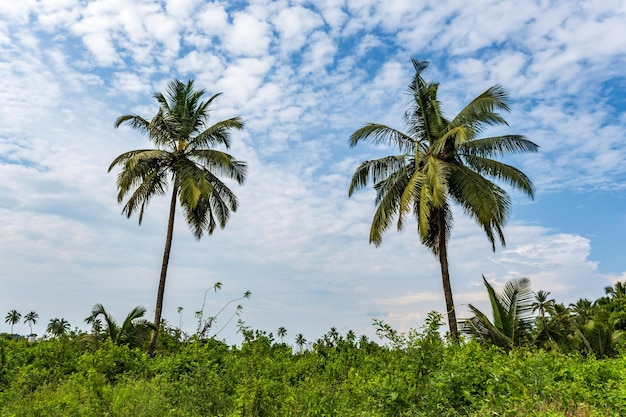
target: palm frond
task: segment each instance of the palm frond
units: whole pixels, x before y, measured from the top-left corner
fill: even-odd
[[[383,144],[397,148],[400,152],[407,153],[413,151],[418,142],[405,133],[382,124],[369,123],[356,131],[350,136],[350,147],[353,147],[363,140],[367,140],[376,145]]]
[[[117,118],[114,124],[114,127],[117,128],[122,124],[126,124],[133,129],[143,134],[147,134],[149,131],[149,122],[143,118],[137,115],[131,114],[126,114],[128,115],[123,115]]]
[[[432,145],[432,153],[444,159],[449,159],[453,154],[449,149],[457,149],[472,140],[475,135],[474,131],[466,126],[459,126],[448,131]],[[451,155],[445,155],[449,153]]]
[[[394,155],[372,160],[365,161],[358,166],[354,173],[350,183],[348,194],[350,197],[356,191],[365,187],[370,180],[375,184],[381,183],[395,173],[403,169],[408,165],[408,158],[404,155]]]
[[[117,338],[119,331],[119,327],[117,323],[113,317],[107,312],[102,304],[98,303],[92,308],[92,312],[90,316],[85,321],[89,320],[93,321],[97,319],[101,315],[103,317],[106,325],[106,329],[109,336],[113,341]]]
[[[475,170],[478,175],[485,175],[505,183],[517,190],[522,192],[530,198],[534,198],[534,186],[531,180],[520,170],[510,165],[492,159],[475,156],[465,156],[467,165]]]
[[[508,125],[505,119],[498,114],[497,111],[510,111],[510,100],[507,92],[501,85],[496,85],[491,87],[471,101],[467,106],[462,109],[448,125],[449,130],[453,129],[459,126],[466,126],[470,127],[477,133],[481,132],[484,125]]]
[[[192,150],[187,153],[187,157],[192,160],[197,161],[205,169],[212,172],[217,175],[224,176],[228,178],[236,180],[239,184],[243,184],[245,180],[247,172],[247,165],[245,162],[236,160],[232,155],[217,150],[209,149],[199,149],[195,150]]]
[[[410,170],[410,164],[394,172],[384,180],[379,182],[374,186],[377,193],[376,200],[377,208],[374,214],[370,230],[369,242],[379,246],[382,242],[382,235],[390,226],[394,218],[398,215],[399,201],[401,197],[402,191],[406,188],[409,178],[407,174]],[[402,227],[402,219],[398,219],[398,228]]]
[[[469,155],[487,157],[499,157],[511,154],[532,152],[530,153],[538,152],[539,146],[522,135],[504,135],[501,136],[477,139],[460,144],[457,149],[458,153],[462,155]]]
[[[138,164],[143,164],[144,167],[152,165],[156,161],[162,161],[171,158],[171,154],[167,151],[151,149],[140,149],[127,152],[124,153],[115,158],[108,168],[107,172],[110,172],[116,165],[123,165],[125,169],[135,169]]]
[[[487,316],[470,303],[468,307],[474,316],[461,322],[461,331],[472,336],[481,342],[497,346],[507,351],[511,349],[513,344],[511,338],[504,333],[501,328],[499,328],[490,321]]]
[[[128,219],[139,208],[139,217],[138,221],[140,225],[143,219],[143,215],[152,197],[165,195],[168,184],[166,167],[158,170],[154,170],[144,176],[143,179],[135,189],[131,196],[123,207],[122,212]],[[131,188],[127,187],[120,190],[118,194],[118,201],[122,201],[127,191]]]
[[[509,281],[498,295],[483,275],[483,281],[488,293],[492,311],[493,321],[488,320],[487,316],[471,304],[468,306],[475,316],[463,322],[462,331],[472,335],[479,340],[510,350],[514,346],[519,346],[527,342],[530,334],[530,316],[532,300],[532,294],[529,278],[521,278]]]
[[[501,231],[501,226],[505,224],[508,218],[510,206],[510,198],[506,192],[495,184],[467,167],[456,165],[451,171],[449,182],[450,195],[463,209],[465,213],[476,221],[483,229],[492,245],[492,249],[495,250],[495,239],[494,232],[499,236],[501,245],[505,245],[504,237]]]
[[[191,139],[189,145],[189,149],[200,149],[208,147],[213,147],[218,145],[222,145],[229,149],[230,145],[230,131],[234,129],[240,130],[244,128],[244,123],[240,117],[235,117],[229,119],[223,120],[207,128]]]
[[[238,201],[234,193],[216,176],[210,171],[202,168],[196,167],[192,171],[191,164],[188,171],[180,171],[177,180],[180,202],[185,213],[186,219],[196,238],[200,239],[205,231],[210,235],[215,231],[217,225],[224,229],[231,212],[237,211]]]
[[[130,333],[136,321],[140,319],[144,316],[146,312],[146,308],[142,306],[136,306],[129,312],[124,321],[121,327],[121,333]]]

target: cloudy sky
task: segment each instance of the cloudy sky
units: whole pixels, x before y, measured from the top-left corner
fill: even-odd
[[[247,128],[233,135],[232,155],[249,163],[249,177],[243,186],[232,185],[242,204],[225,228],[197,243],[181,217],[177,221],[164,309],[165,319],[192,332],[206,290],[222,281],[222,291],[208,290],[205,315],[215,314],[226,303],[250,289],[252,298],[232,303],[218,319],[217,329],[226,325],[236,303],[243,303],[242,318],[250,328],[275,332],[280,325],[286,327],[290,343],[298,332],[313,341],[331,328],[373,336],[372,318],[383,319],[399,330],[420,327],[428,310],[445,311],[438,261],[418,243],[414,222],[400,233],[390,229],[379,249],[367,243],[374,208],[371,189],[347,198],[349,179],[359,162],[394,151],[364,144],[350,150],[347,137],[368,121],[404,128],[402,117],[408,103],[406,87],[413,74],[411,57],[431,61],[424,78],[440,82],[439,95],[447,116],[453,116],[467,102],[495,83],[507,87],[513,100],[508,129],[488,132],[523,134],[541,146],[540,152],[508,160],[530,175],[537,188],[534,202],[515,194],[511,218],[505,230],[508,245],[493,253],[481,229],[457,211],[450,246],[451,278],[461,317],[468,302],[485,307],[482,273],[497,286],[515,277],[529,276],[534,290],[546,290],[565,305],[582,297],[599,298],[605,286],[626,278],[626,210],[625,58],[626,4],[622,0],[557,2],[546,0],[498,1],[425,0],[208,1],[204,0],[0,0],[0,313],[37,311],[40,318],[33,330],[41,336],[50,318],[65,318],[74,327],[88,329],[83,321],[95,303],[102,303],[119,321],[136,305],[145,306],[152,318],[167,219],[167,199],[153,201],[140,227],[136,218],[126,219],[116,201],[115,173],[106,173],[111,160],[124,151],[148,146],[147,140],[126,127],[114,129],[113,122],[120,114],[135,113],[150,119],[157,109],[152,96],[172,79],[193,80],[209,94],[224,92],[213,105],[214,121],[241,115]],[[233,320],[219,336],[234,344],[242,341]],[[19,323],[14,330],[26,335],[29,326]],[[0,331],[10,331],[3,319]]]

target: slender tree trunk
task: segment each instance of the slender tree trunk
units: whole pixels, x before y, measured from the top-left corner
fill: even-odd
[[[152,333],[148,351],[149,357],[154,357],[158,334],[160,327],[165,286],[173,235],[175,212],[177,200],[177,188],[174,184],[171,200],[167,232],[159,284],[157,295],[155,313],[154,323],[155,328]]]
[[[438,231],[439,235],[438,240],[438,252],[441,269],[442,279],[448,319],[450,334],[453,340],[458,340],[458,333],[456,316],[449,274],[447,254],[447,243],[445,233],[445,220],[442,215],[439,215],[438,223]]]

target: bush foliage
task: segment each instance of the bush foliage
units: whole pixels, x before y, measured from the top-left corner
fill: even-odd
[[[603,359],[577,353],[562,353],[525,347],[508,351],[469,340],[456,345],[440,336],[436,317],[431,317],[423,331],[400,334],[383,323],[377,323],[379,332],[389,342],[383,346],[353,334],[341,335],[334,329],[307,349],[295,348],[284,343],[274,342],[272,335],[261,331],[246,331],[242,346],[231,346],[214,339],[163,344],[156,358],[149,358],[143,349],[106,342],[96,347],[79,342],[80,337],[51,339],[29,344],[24,340],[4,339],[1,343],[0,396],[0,416],[200,416],[610,416],[626,415],[626,353]]]

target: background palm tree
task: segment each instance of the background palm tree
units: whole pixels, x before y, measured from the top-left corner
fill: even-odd
[[[39,317],[37,313],[34,311],[30,312],[24,316],[24,323],[28,323],[29,324],[30,332],[31,336],[33,334],[32,327],[32,325],[36,324]]]
[[[277,331],[277,335],[280,339],[281,341],[281,345],[283,342],[283,338],[287,335],[287,331],[286,328],[281,326],[282,327],[279,327]]]
[[[143,317],[146,311],[144,307],[138,306],[131,310],[120,327],[115,320],[105,309],[102,304],[96,304],[93,308],[90,316],[85,319],[85,323],[93,324],[100,320],[100,316],[104,319],[105,329],[105,338],[110,340],[117,345],[127,345],[132,348],[140,346],[147,339],[150,330],[156,329],[154,325],[146,321]],[[98,334],[85,335],[82,340],[98,344]]]
[[[303,347],[306,343],[307,341],[303,334],[301,333],[299,333],[296,337],[296,338],[295,342],[298,347],[300,352],[302,351]]]
[[[580,328],[592,317],[594,308],[593,309],[593,304],[590,300],[585,298],[581,298],[575,303],[571,303],[569,306],[574,319],[576,325]]]
[[[515,346],[520,346],[530,341],[530,335],[532,320],[532,313],[533,293],[530,287],[530,280],[526,278],[515,279],[508,282],[498,295],[483,275],[484,284],[488,292],[492,310],[493,321],[489,320],[486,315],[471,304],[468,306],[475,316],[462,322],[462,331],[471,335],[478,340],[501,347],[506,350],[510,350]]]
[[[179,315],[179,323],[178,330],[181,331],[182,323],[182,313],[184,309],[184,308],[180,306],[178,307],[177,308],[177,312]]]
[[[13,328],[14,324],[16,324],[20,322],[21,317],[21,313],[20,313],[14,309],[13,309],[8,312],[8,313],[5,318],[5,322],[11,325],[11,333],[13,336]]]
[[[533,344],[538,347],[559,351],[564,353],[583,350],[588,351],[591,349],[579,328],[577,328],[572,311],[562,304],[553,302],[555,300],[547,300],[552,302],[546,308],[546,315],[536,317],[536,326],[533,338]],[[533,304],[533,312],[537,310],[537,304],[541,302],[537,300]]]
[[[611,298],[615,298],[626,297],[626,282],[619,282],[619,281],[614,284],[614,286],[609,286],[605,287],[605,294]]]
[[[209,107],[219,93],[202,102],[205,90],[195,90],[191,80],[185,84],[178,80],[173,80],[168,85],[166,94],[155,93],[154,97],[160,105],[159,112],[149,121],[135,114],[123,115],[116,120],[115,127],[125,124],[147,136],[154,145],[155,149],[141,149],[127,152],[117,157],[109,167],[109,172],[116,166],[123,167],[117,178],[118,202],[122,202],[129,193],[131,194],[123,208],[123,213],[128,217],[138,210],[140,225],[143,218],[144,210],[152,197],[164,195],[171,183],[171,198],[168,224],[156,303],[154,323],[161,323],[162,307],[174,225],[175,211],[178,202],[182,207],[187,221],[197,240],[205,233],[212,234],[218,225],[224,228],[231,212],[237,211],[238,203],[236,196],[217,176],[223,175],[242,184],[245,178],[247,167],[244,162],[238,161],[228,154],[212,148],[216,146],[230,147],[230,130],[244,128],[240,117],[229,118],[209,126]],[[158,335],[158,329],[154,329],[148,352],[153,357]]]
[[[50,320],[46,329],[46,332],[52,334],[53,336],[60,337],[66,335],[70,328],[70,323],[63,318],[59,319],[60,318],[55,318]]]
[[[532,311],[533,313],[537,311],[542,318],[545,317],[546,313],[551,314],[555,313],[554,307],[555,303],[555,299],[548,299],[550,292],[540,290],[534,294],[535,301],[533,301],[532,306]]]
[[[371,224],[369,242],[379,246],[382,241],[382,236],[397,216],[398,231],[403,228],[405,215],[411,213],[415,216],[420,240],[439,259],[450,332],[454,339],[458,334],[447,257],[447,246],[452,226],[451,203],[456,203],[482,227],[495,251],[495,241],[505,244],[502,228],[508,218],[510,199],[507,192],[487,178],[502,181],[533,198],[533,185],[529,178],[518,169],[493,159],[510,153],[537,152],[538,146],[521,135],[512,135],[478,138],[485,125],[507,125],[497,111],[509,111],[508,93],[500,86],[493,86],[475,98],[450,121],[444,117],[437,99],[438,83],[426,82],[421,76],[428,62],[413,60],[415,75],[409,86],[411,105],[405,115],[406,133],[381,124],[368,124],[352,134],[349,141],[352,148],[365,139],[377,144],[387,144],[398,149],[400,154],[363,162],[355,171],[350,184],[349,195],[366,186],[370,178],[374,185],[377,209]]]

